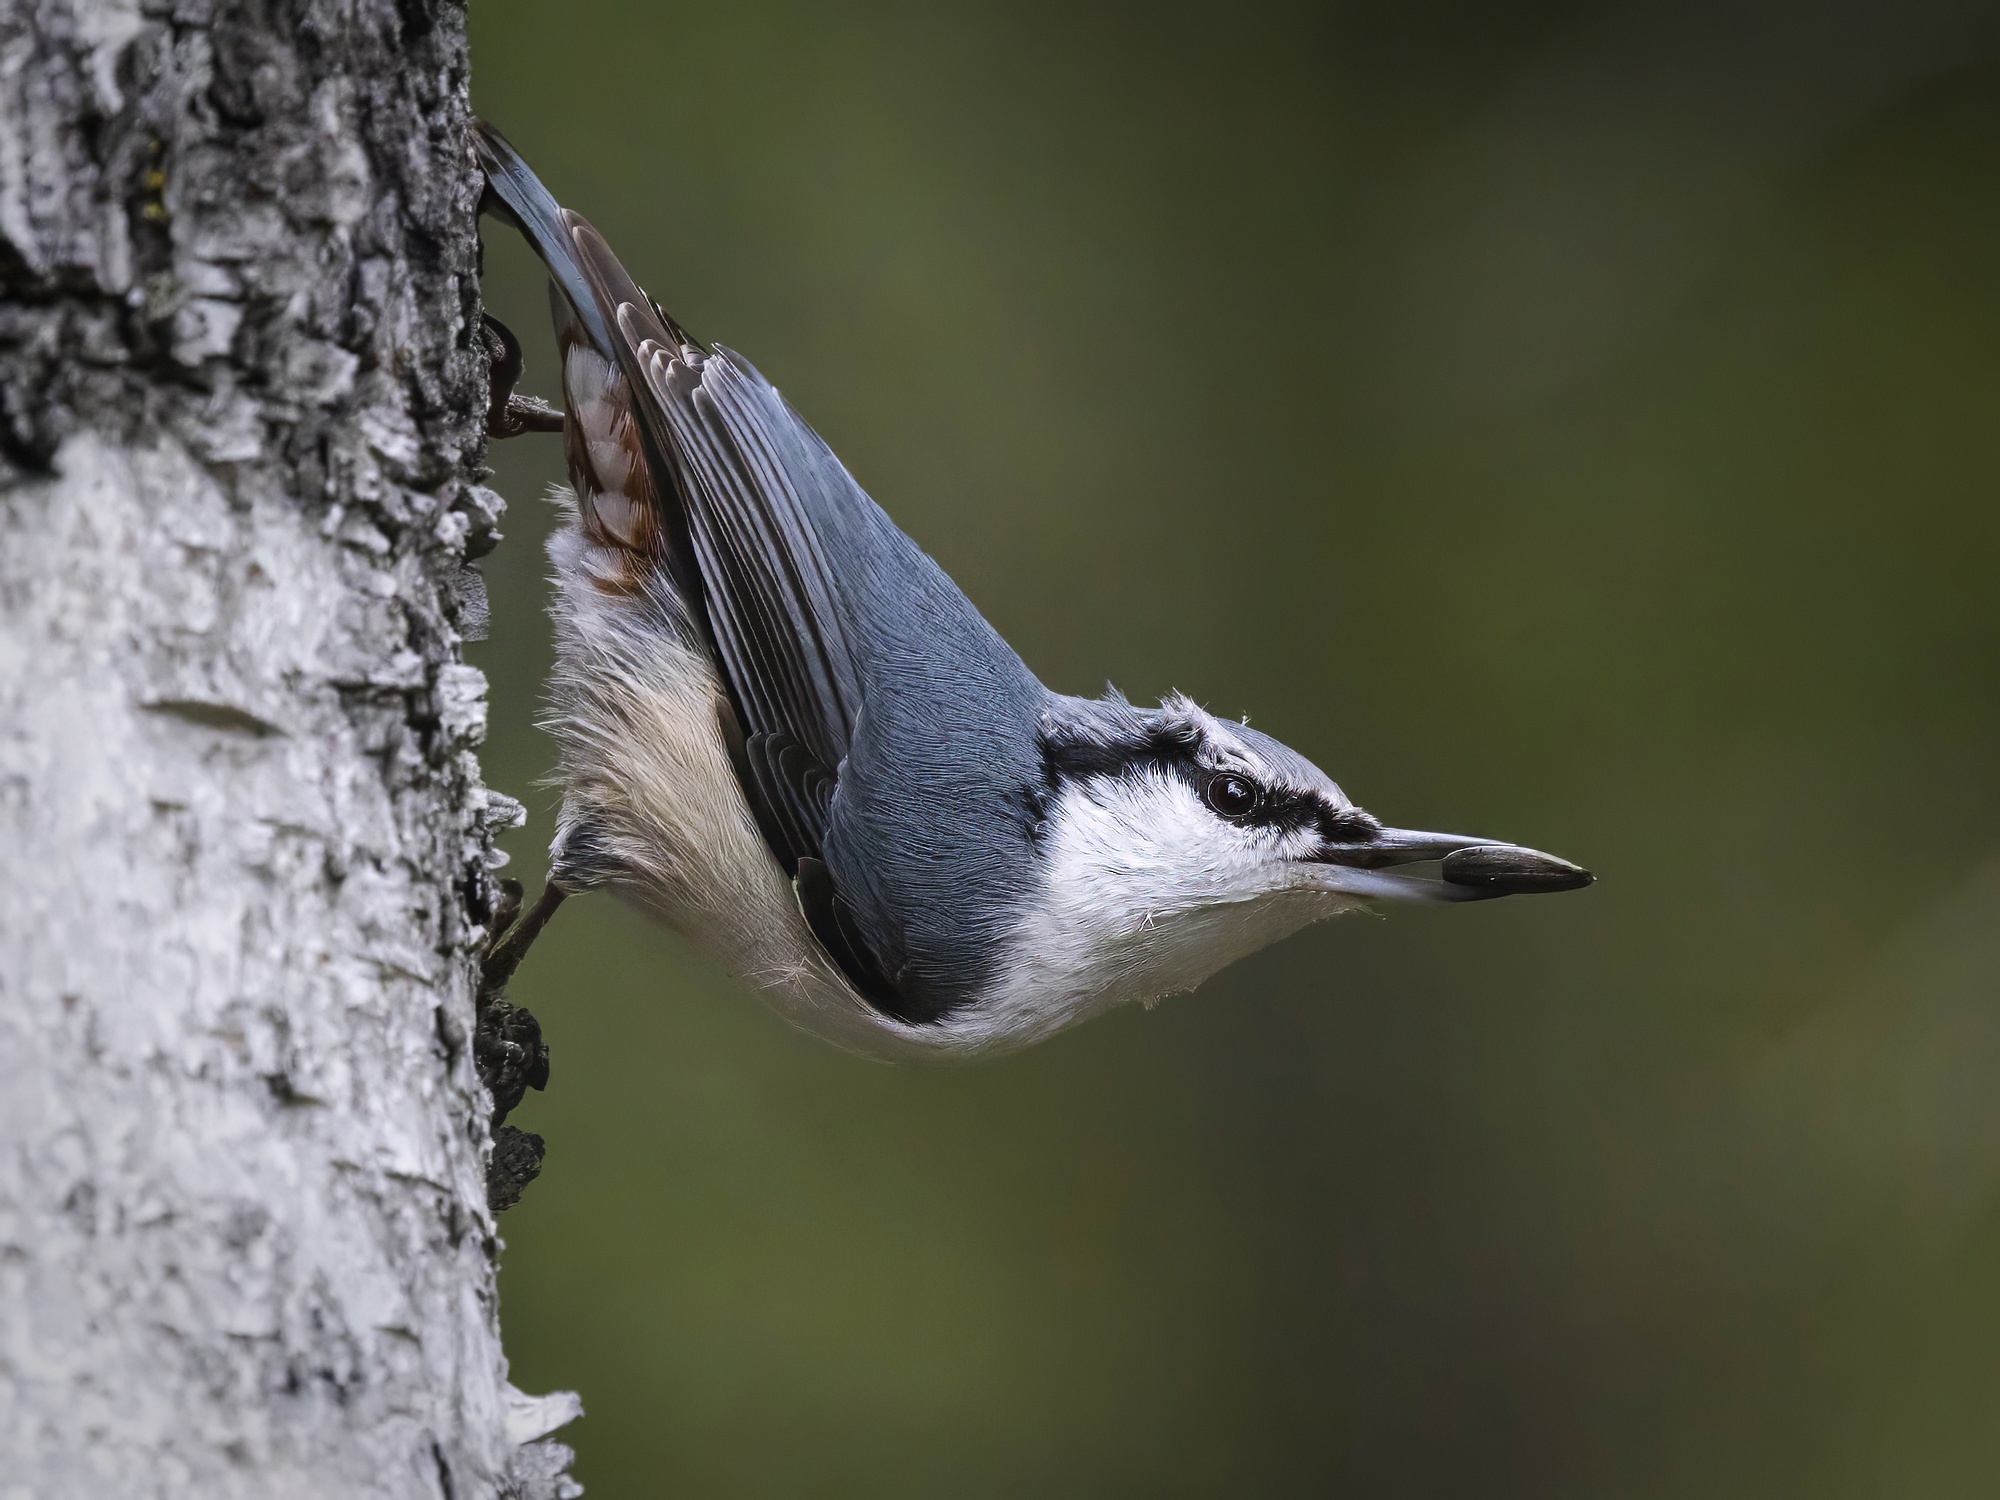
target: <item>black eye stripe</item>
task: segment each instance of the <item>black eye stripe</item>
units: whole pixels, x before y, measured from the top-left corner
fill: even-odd
[[[1358,809],[1335,806],[1319,794],[1290,785],[1269,785],[1244,767],[1205,764],[1203,738],[1183,724],[1156,724],[1135,713],[1145,732],[1119,738],[1079,735],[1047,723],[1037,732],[1042,758],[1042,785],[1024,789],[1030,828],[1037,828],[1063,786],[1145,774],[1178,776],[1211,810],[1239,826],[1274,829],[1285,834],[1313,831],[1334,842],[1366,842],[1378,825]],[[1255,802],[1246,813],[1232,815],[1215,809],[1206,792],[1211,779],[1225,775],[1236,776],[1254,788]]]
[[[1380,831],[1380,824],[1370,815],[1356,808],[1347,808],[1337,811],[1321,809],[1314,820],[1323,839],[1335,843],[1367,843]]]
[[[1367,842],[1379,827],[1371,817],[1357,809],[1332,807],[1317,795],[1287,787],[1266,787],[1244,773],[1227,769],[1212,771],[1196,769],[1191,778],[1197,792],[1211,809],[1232,822],[1248,827],[1269,828],[1288,834],[1311,831],[1328,840],[1341,843]],[[1255,802],[1244,811],[1232,812],[1218,805],[1211,789],[1225,777],[1248,783],[1255,790]]]

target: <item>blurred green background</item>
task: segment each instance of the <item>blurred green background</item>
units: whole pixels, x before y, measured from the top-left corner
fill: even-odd
[[[1989,1496],[2000,1492],[2000,37],[1992,7],[1931,3],[829,6],[482,1],[473,8],[475,100],[682,321],[754,358],[1053,687],[1152,696],[1174,687],[1290,740],[1388,819],[1519,839],[1592,865],[1592,892],[1324,925],[1149,1013],[1117,1013],[1017,1059],[966,1068],[879,1067],[815,1044],[606,898],[567,907],[515,986],[551,1037],[555,1081],[516,1118],[549,1138],[547,1173],[505,1222],[504,1321],[517,1384],[583,1392],[579,1472],[596,1496]],[[510,537],[487,565],[495,600],[488,777],[535,808],[509,846],[532,881],[550,829],[549,744],[532,726],[549,651],[539,546],[559,445],[529,437],[495,450]],[[489,229],[489,298],[529,345],[531,388],[551,392],[543,282],[519,243]]]

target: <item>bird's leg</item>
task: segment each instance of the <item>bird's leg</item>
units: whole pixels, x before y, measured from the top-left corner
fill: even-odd
[[[541,1137],[504,1123],[529,1088],[545,1089],[549,1075],[548,1051],[535,1016],[503,998],[504,988],[565,892],[551,882],[530,912],[521,915],[523,893],[518,881],[504,881],[481,966],[473,1047],[476,1070],[493,1099],[493,1148],[488,1167],[487,1193],[490,1210],[500,1212],[515,1205],[528,1184],[539,1174],[546,1146]],[[518,395],[514,389],[525,367],[519,339],[498,319],[486,313],[481,325],[490,364],[488,436],[497,440],[532,431],[562,432],[565,416],[539,399]]]
[[[514,437],[526,432],[562,432],[564,425],[564,414],[539,399],[517,394],[514,389],[524,369],[524,358],[519,341],[506,325],[490,314],[483,314],[483,332],[490,364],[487,434],[494,439]]]
[[[491,1124],[494,1142],[487,1182],[489,1206],[496,1213],[514,1205],[529,1182],[538,1176],[546,1145],[541,1137],[506,1124],[506,1117],[521,1101],[528,1089],[544,1090],[549,1078],[548,1050],[538,1022],[529,1011],[505,1000],[502,991],[535,939],[566,893],[552,882],[525,916],[521,914],[523,893],[518,881],[504,881],[492,928],[493,937],[482,960],[473,1044],[474,1064],[493,1101]]]
[[[520,916],[521,892],[518,882],[508,881],[503,884],[503,897],[494,926],[495,940],[488,946],[481,968],[480,999],[483,1004],[497,998],[554,912],[566,897],[567,891],[550,881],[533,907]]]

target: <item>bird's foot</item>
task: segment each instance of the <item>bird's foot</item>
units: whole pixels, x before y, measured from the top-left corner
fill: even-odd
[[[533,1013],[504,999],[503,990],[544,925],[567,893],[550,883],[532,909],[522,914],[522,887],[512,880],[502,883],[502,898],[493,920],[494,937],[483,960],[477,996],[473,1054],[476,1068],[493,1101],[494,1146],[488,1169],[488,1206],[497,1213],[516,1204],[528,1182],[538,1175],[545,1145],[541,1138],[503,1123],[529,1089],[544,1090],[549,1078],[548,1050]]]
[[[540,399],[517,394],[514,389],[524,370],[524,356],[518,339],[504,323],[489,314],[483,314],[483,332],[490,364],[487,427],[489,437],[496,440],[517,436],[527,432],[563,432],[564,414]]]

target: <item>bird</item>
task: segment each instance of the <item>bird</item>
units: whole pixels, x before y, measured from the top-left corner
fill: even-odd
[[[677,932],[807,1031],[866,1056],[978,1057],[1014,1051],[1124,1003],[1151,1004],[1318,920],[1384,900],[1462,901],[1586,887],[1594,876],[1561,858],[1495,840],[1386,827],[1303,754],[1175,693],[1154,707],[1048,690],[942,569],[893,523],[779,392],[738,352],[697,341],[636,284],[589,221],[560,205],[497,129],[474,123],[485,211],[519,228],[548,271],[563,410],[511,394],[519,343],[501,329],[490,430],[560,430],[570,479],[551,541],[555,654],[545,724],[555,739],[561,800],[545,895],[502,941],[511,965],[565,893],[607,888]]]

